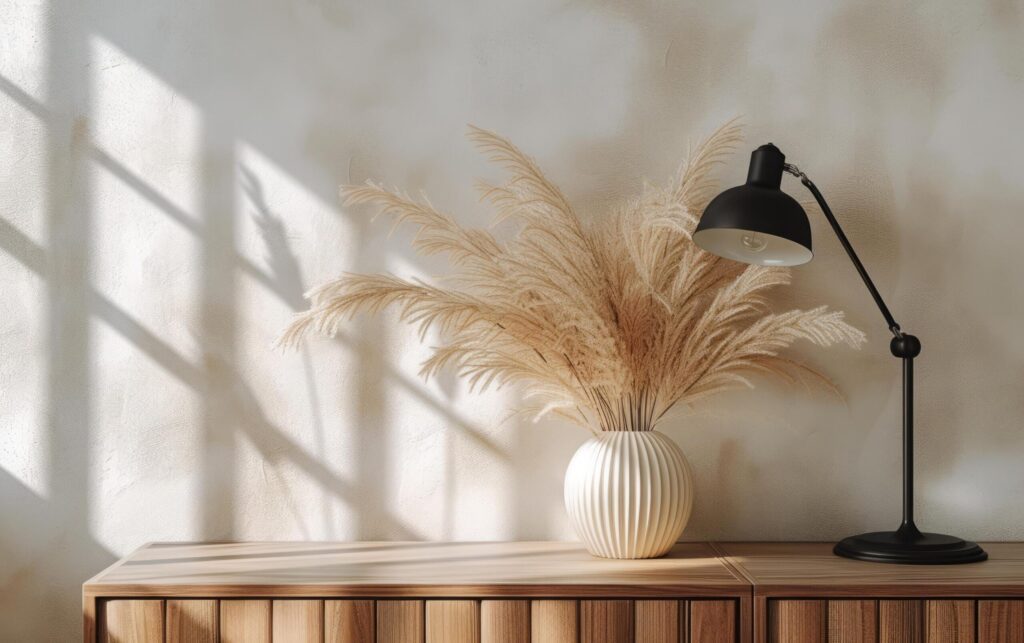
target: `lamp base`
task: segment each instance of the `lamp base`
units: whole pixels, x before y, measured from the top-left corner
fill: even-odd
[[[920,532],[911,524],[911,529],[902,528],[897,531],[867,533],[849,537],[837,543],[833,550],[836,555],[857,560],[901,564],[936,565],[981,562],[988,558],[987,553],[975,543],[948,535]]]

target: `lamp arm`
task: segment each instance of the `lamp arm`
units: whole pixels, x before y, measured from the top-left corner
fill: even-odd
[[[882,314],[890,330],[896,338],[901,338],[903,334],[900,326],[894,318],[866,270],[820,191],[804,172],[794,165],[786,162],[783,169],[788,173],[800,179],[802,184],[810,191],[821,208],[826,218]]]
[[[784,170],[800,179],[802,183],[813,195],[881,312],[894,336],[890,344],[891,353],[902,360],[903,434],[903,521],[896,535],[907,541],[914,541],[923,537],[914,520],[914,432],[913,428],[914,414],[914,396],[913,359],[920,354],[921,344],[917,337],[903,332],[895,320],[821,193],[807,175],[794,165],[784,163]]]

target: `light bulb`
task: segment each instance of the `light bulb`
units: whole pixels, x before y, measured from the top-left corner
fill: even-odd
[[[754,232],[742,235],[741,241],[745,249],[751,252],[757,253],[763,251],[767,245],[767,239],[763,236]]]

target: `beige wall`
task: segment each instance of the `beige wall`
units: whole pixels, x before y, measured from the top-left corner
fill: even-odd
[[[78,625],[77,586],[96,570],[144,541],[208,539],[470,539],[571,538],[561,507],[561,474],[585,432],[553,423],[500,425],[510,393],[473,397],[453,378],[425,385],[415,375],[422,352],[413,333],[392,323],[355,323],[336,341],[313,341],[299,354],[278,355],[267,348],[311,284],[347,269],[430,276],[441,268],[411,256],[407,236],[338,207],[336,184],[372,177],[429,195],[465,223],[487,219],[470,186],[474,176],[493,175],[462,139],[467,121],[498,130],[522,145],[587,211],[599,211],[649,178],[668,177],[691,141],[734,114],[747,118],[750,146],[775,141],[823,187],[900,320],[925,343],[919,366],[919,517],[926,527],[983,539],[1023,538],[1024,289],[1019,256],[1023,239],[1024,24],[1020,2],[864,1],[742,3],[436,2],[39,2],[7,0],[0,9],[0,390],[0,639],[71,640]],[[888,354],[886,330],[834,238],[815,220],[817,256],[780,303],[843,307],[872,340],[861,353],[799,346],[795,353],[831,374],[848,397],[842,401],[770,384],[680,414],[664,428],[690,454],[700,488],[687,539],[831,539],[861,529],[894,527],[899,508],[898,365]],[[722,170],[727,182],[743,178],[745,151]]]

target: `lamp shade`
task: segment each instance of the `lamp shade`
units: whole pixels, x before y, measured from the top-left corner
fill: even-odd
[[[757,265],[791,266],[806,263],[812,258],[811,230],[806,213],[797,201],[781,190],[781,185],[785,156],[778,148],[769,143],[760,147],[752,153],[747,183],[724,191],[712,200],[705,210],[693,235],[694,242],[706,251],[733,260]]]

